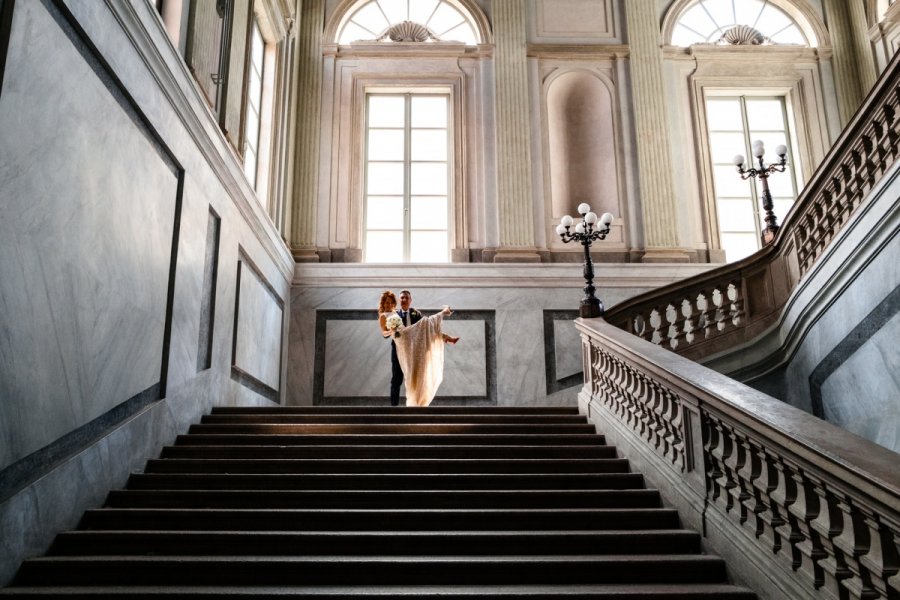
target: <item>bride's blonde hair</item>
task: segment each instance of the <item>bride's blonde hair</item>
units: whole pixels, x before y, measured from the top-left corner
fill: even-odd
[[[395,308],[397,305],[397,300],[395,295],[392,291],[388,290],[383,292],[380,298],[378,307],[378,311],[379,315],[385,313],[388,309],[388,305],[393,305]]]

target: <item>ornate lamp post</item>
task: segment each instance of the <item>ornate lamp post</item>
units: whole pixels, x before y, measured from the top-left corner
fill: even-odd
[[[760,179],[762,190],[762,204],[766,214],[765,219],[766,227],[762,234],[763,245],[770,243],[774,238],[779,228],[773,209],[774,205],[767,181],[772,172],[784,172],[786,167],[786,157],[787,149],[785,145],[776,146],[776,153],[780,160],[765,167],[764,162],[765,149],[762,141],[758,140],[753,143],[753,154],[759,164],[759,168],[753,167],[744,170],[744,155],[736,155],[733,160],[738,172],[743,180],[756,176]]]
[[[556,231],[561,237],[564,244],[573,241],[580,242],[584,248],[584,276],[586,281],[585,296],[581,301],[580,314],[581,318],[593,318],[601,316],[604,311],[603,303],[595,296],[595,288],[593,284],[594,273],[592,260],[590,256],[590,248],[593,241],[603,240],[610,231],[610,225],[613,219],[613,215],[605,212],[599,219],[595,213],[591,212],[588,204],[582,202],[577,209],[582,216],[582,221],[575,226],[575,233],[570,233],[569,229],[574,224],[574,219],[568,215],[562,217],[560,225],[557,226]],[[596,224],[598,229],[594,229]]]

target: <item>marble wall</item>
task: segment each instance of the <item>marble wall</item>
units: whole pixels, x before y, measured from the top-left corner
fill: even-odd
[[[530,405],[574,404],[577,387],[582,384],[580,342],[573,324],[581,298],[583,282],[580,265],[438,265],[430,266],[297,264],[292,292],[288,359],[287,404],[389,404],[390,344],[382,338],[376,319],[376,307],[381,291],[411,289],[414,306],[426,313],[438,312],[443,304],[449,304],[455,313],[444,321],[446,331],[461,338],[457,345],[446,347],[444,380],[434,402],[444,404]],[[603,265],[597,268],[598,293],[609,306],[643,291],[708,269],[707,265]]]
[[[0,150],[0,308],[0,585],[8,582],[23,558],[43,553],[57,531],[74,526],[85,509],[100,504],[109,489],[122,486],[128,476],[216,404],[267,404],[284,396],[284,344],[293,260],[242,173],[242,169],[150,2],[56,2],[52,0],[3,0],[0,16],[12,20],[7,41],[0,22]]]
[[[712,358],[707,365],[892,450],[900,452],[900,354],[896,341],[900,328],[900,246],[897,242],[900,219],[900,169],[896,164],[876,188],[793,293],[779,323],[765,335],[746,346]]]

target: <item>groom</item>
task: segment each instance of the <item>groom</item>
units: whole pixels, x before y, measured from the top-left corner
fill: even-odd
[[[392,374],[390,392],[390,400],[392,406],[399,406],[400,398],[400,388],[404,379],[404,375],[398,360],[396,346],[392,338],[391,349],[391,356]],[[396,314],[402,319],[404,328],[410,326],[418,322],[422,317],[421,313],[415,309],[411,307],[411,293],[407,290],[402,290],[399,297],[400,307],[396,310]]]

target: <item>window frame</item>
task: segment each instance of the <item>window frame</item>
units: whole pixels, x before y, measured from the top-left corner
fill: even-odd
[[[436,90],[431,86],[412,86],[405,88],[398,88],[386,90],[375,88],[366,90],[364,104],[362,177],[361,186],[362,195],[361,210],[361,238],[362,261],[369,264],[384,264],[382,263],[368,263],[368,231],[397,231],[393,229],[389,230],[368,229],[368,203],[370,194],[368,188],[369,148],[369,136],[372,129],[397,129],[395,128],[370,128],[370,97],[404,97],[404,125],[403,132],[404,156],[402,161],[404,173],[403,192],[403,224],[402,233],[403,239],[402,264],[414,263],[411,259],[411,243],[413,231],[440,231],[446,233],[447,242],[444,262],[420,264],[444,264],[452,261],[453,233],[452,209],[454,194],[454,136],[453,101],[451,90]],[[442,229],[411,229],[411,204],[413,195],[411,189],[411,168],[413,161],[411,154],[411,140],[413,128],[411,122],[411,106],[413,97],[440,97],[446,100],[446,127],[440,130],[446,131],[446,161],[414,161],[445,163],[447,171],[447,186],[445,195],[439,196],[417,194],[426,197],[445,197],[446,227]],[[398,161],[374,161],[378,162],[400,162]]]

